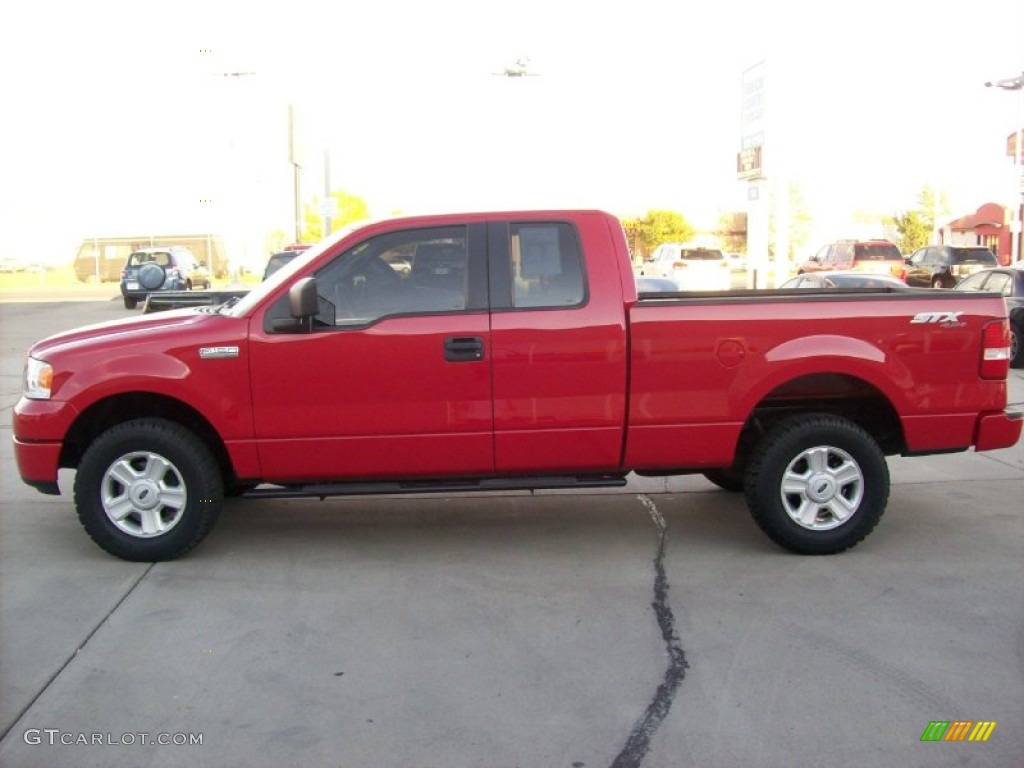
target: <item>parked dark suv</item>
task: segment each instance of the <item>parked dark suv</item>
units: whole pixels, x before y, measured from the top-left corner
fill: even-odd
[[[981,270],[999,266],[997,258],[988,247],[973,246],[935,245],[918,249],[907,261],[906,274],[906,281],[908,285],[925,287],[952,288],[962,279]]]
[[[121,273],[120,288],[126,308],[133,309],[151,293],[163,290],[192,290],[196,288],[209,288],[211,284],[210,274],[205,265],[197,260],[191,250],[182,246],[157,246],[140,249],[131,253]]]

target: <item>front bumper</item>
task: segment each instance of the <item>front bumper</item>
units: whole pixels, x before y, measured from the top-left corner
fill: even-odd
[[[59,494],[58,471],[65,437],[78,414],[78,410],[66,402],[47,400],[33,400],[22,397],[14,407],[12,417],[12,437],[15,459],[21,479],[27,484],[47,494]]]

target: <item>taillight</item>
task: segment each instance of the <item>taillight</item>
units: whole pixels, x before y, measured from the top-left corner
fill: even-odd
[[[982,379],[1005,379],[1009,372],[1010,348],[1010,338],[1008,320],[993,321],[986,325],[983,330],[982,353],[979,372]]]

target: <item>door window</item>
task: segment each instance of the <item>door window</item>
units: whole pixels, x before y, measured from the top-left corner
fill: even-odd
[[[517,308],[562,308],[581,305],[585,298],[584,281],[580,250],[574,229],[567,223],[554,222],[512,223],[509,228],[513,294],[513,306]]]
[[[319,327],[362,327],[388,316],[425,313],[445,313],[462,311],[467,308],[467,240],[465,227],[456,226],[401,231],[390,233],[366,240],[341,254],[315,273],[320,304],[316,320]]]

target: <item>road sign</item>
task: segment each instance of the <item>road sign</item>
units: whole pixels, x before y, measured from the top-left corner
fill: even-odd
[[[762,167],[762,146],[754,146],[741,150],[737,155],[737,175],[740,180],[758,178],[763,176]]]

